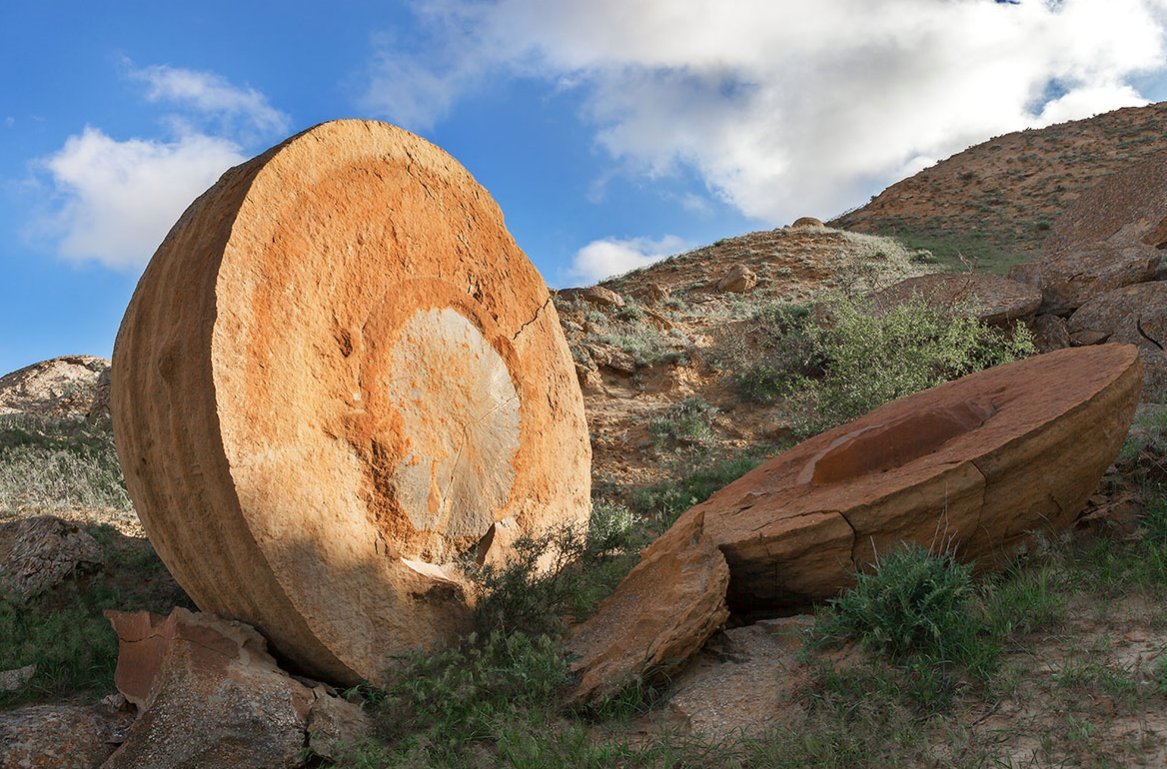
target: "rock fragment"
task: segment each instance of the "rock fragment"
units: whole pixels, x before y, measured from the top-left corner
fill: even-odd
[[[1095,297],[1078,309],[1068,320],[1068,332],[1073,345],[1088,345],[1110,342],[1133,344],[1139,347],[1144,367],[1143,400],[1151,402],[1167,402],[1167,317],[1167,283],[1149,282],[1119,288]]]
[[[317,745],[324,750],[343,733],[357,733],[365,723],[360,709],[331,695],[320,685],[313,689],[279,669],[267,651],[264,639],[249,626],[178,608],[165,618],[146,612],[106,612],[119,636],[119,655],[116,680],[119,691],[140,710],[137,719],[127,731],[124,743],[104,765],[104,769],[196,769],[218,767],[293,767],[301,764],[315,726]]]
[[[103,561],[102,549],[98,542],[75,523],[50,516],[37,516],[0,523],[0,596],[11,594],[24,599],[50,589],[74,573],[89,571],[100,567]]]
[[[0,769],[97,769],[114,751],[133,717],[129,712],[112,708],[104,704],[94,705],[55,704],[26,706],[0,713]]]
[[[757,274],[747,267],[740,265],[736,265],[717,282],[717,290],[721,292],[736,293],[746,293],[756,287],[758,280]]]
[[[567,700],[573,704],[582,704],[613,695],[625,685],[642,678],[666,677],[677,671],[728,618],[725,597],[729,576],[725,560],[705,531],[703,518],[697,515],[677,524],[645,549],[640,560],[611,596],[603,601],[592,616],[573,631],[567,647],[576,658],[571,667],[580,679]]]

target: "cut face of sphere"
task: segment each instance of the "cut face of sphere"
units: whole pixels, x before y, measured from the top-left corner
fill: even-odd
[[[468,554],[501,562],[519,537],[564,524],[585,529],[590,508],[590,445],[574,366],[544,281],[508,235],[498,207],[465,170],[441,150],[402,130],[378,122],[350,120],[321,124],[228,172],[182,215],[144,273],[118,334],[113,367],[114,428],[128,488],[151,541],[176,578],[202,609],[256,625],[282,655],[313,675],[340,683],[379,679],[395,658],[410,650],[450,642],[468,628],[471,601],[458,565]]]
[[[483,537],[494,522],[491,512],[506,502],[514,481],[513,459],[519,446],[519,401],[504,361],[467,319],[450,308],[420,310],[406,322],[389,354],[389,366],[383,386],[391,406],[401,415],[401,430],[412,438],[407,454],[395,465],[388,481],[397,503],[417,530],[442,533],[455,537]]]

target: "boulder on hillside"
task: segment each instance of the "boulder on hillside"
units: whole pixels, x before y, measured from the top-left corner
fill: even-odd
[[[852,584],[855,571],[871,565],[879,554],[906,541],[951,548],[959,558],[985,568],[1008,561],[1035,530],[1061,531],[1071,525],[1125,439],[1143,381],[1138,351],[1128,344],[1066,349],[983,371],[882,406],[862,418],[819,435],[771,459],[684,514],[676,525],[703,518],[705,531],[725,555],[730,570],[729,607],[738,614],[806,604],[831,597]]]
[[[375,121],[345,120],[317,125],[228,172],[188,208],[161,245],[140,280],[116,339],[113,368],[114,433],[127,488],[153,545],[175,578],[202,609],[255,625],[291,662],[322,679],[347,684],[377,679],[403,651],[451,642],[471,625],[469,599],[459,565],[503,521],[512,519],[523,533],[563,524],[586,528],[590,506],[590,444],[574,365],[545,282],[510,237],[495,201],[452,157],[409,132]]]
[[[1167,153],[1161,153],[1129,163],[1125,168],[1104,178],[1092,188],[1080,195],[1053,223],[1043,244],[1043,256],[1059,256],[1074,252],[1087,244],[1105,241],[1120,243],[1138,243],[1159,249],[1167,245]]]
[[[825,227],[824,223],[818,218],[810,216],[804,216],[797,219],[790,225],[792,229],[811,227]]]
[[[0,598],[12,595],[23,599],[50,589],[76,572],[90,571],[100,567],[104,559],[101,547],[97,541],[75,523],[50,516],[37,516],[0,523]]]
[[[0,378],[0,415],[25,414],[51,419],[82,418],[103,413],[102,395],[99,383],[103,372],[108,372],[110,360],[89,356],[79,355],[58,357],[27,366]]]
[[[1094,242],[1054,256],[1044,256],[1039,259],[1013,266],[1008,273],[1009,278],[1039,288],[1042,293],[1042,302],[1037,311],[1042,314],[1068,315],[1093,297],[1123,286],[1152,280],[1160,260],[1159,251],[1154,247],[1139,243]]]
[[[758,284],[758,277],[751,269],[742,265],[736,265],[727,272],[717,283],[717,290],[721,292],[736,293],[746,293],[753,289]]]
[[[131,713],[104,702],[96,705],[56,704],[26,706],[0,713],[0,769],[99,769],[121,742],[133,718]]]
[[[574,630],[568,643],[569,652],[576,658],[571,667],[579,680],[568,697],[569,704],[582,704],[613,695],[625,685],[639,679],[667,678],[678,670],[728,618],[725,597],[730,575],[723,556],[704,530],[704,520],[698,514],[673,527],[644,550],[640,560],[612,594],[601,603],[593,615]]]
[[[614,291],[598,284],[590,287],[580,288],[569,288],[556,291],[556,297],[564,301],[582,301],[603,308],[617,309],[623,307],[626,303],[623,297]]]
[[[1068,320],[1068,331],[1071,342],[1076,345],[1089,345],[1110,342],[1117,342],[1138,345],[1143,362],[1144,372],[1143,400],[1158,403],[1167,402],[1167,356],[1164,351],[1167,347],[1167,283],[1149,282],[1119,288],[1093,298],[1078,309]]]
[[[917,296],[933,306],[945,310],[949,309],[976,317],[984,323],[1002,327],[1031,318],[1042,301],[1041,291],[1035,287],[996,275],[981,273],[939,273],[908,278],[872,294],[871,298],[878,310],[885,311]]]
[[[119,691],[140,710],[137,719],[127,730],[124,743],[104,765],[104,769],[216,769],[226,767],[278,769],[302,765],[306,748],[323,757],[332,755],[332,744],[339,739],[357,739],[368,727],[361,709],[330,694],[323,686],[309,687],[278,668],[261,635],[247,625],[177,608],[166,618],[146,612],[106,612],[119,636],[119,654],[115,680]]]

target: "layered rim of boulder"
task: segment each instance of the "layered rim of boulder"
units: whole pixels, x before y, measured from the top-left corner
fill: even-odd
[[[452,157],[416,136],[378,121],[344,120],[315,126],[227,173],[182,215],[143,274],[118,335],[113,368],[113,423],[127,487],[152,542],[173,575],[202,609],[259,627],[281,654],[308,672],[342,684],[380,677],[396,655],[450,640],[467,627],[470,598],[453,562],[468,552],[486,560],[503,559],[514,537],[494,535],[565,524],[587,527],[591,449],[572,361],[545,283],[508,234],[495,201]]]

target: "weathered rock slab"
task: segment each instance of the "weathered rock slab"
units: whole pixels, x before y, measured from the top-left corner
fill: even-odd
[[[1071,343],[1066,319],[1056,315],[1045,314],[1037,315],[1028,324],[1033,337],[1034,345],[1040,353],[1044,353],[1069,347]]]
[[[639,562],[590,618],[574,629],[568,644],[569,652],[576,658],[571,667],[579,680],[567,700],[578,705],[610,696],[634,680],[667,677],[679,670],[728,617],[725,598],[730,575],[723,556],[705,532],[701,516],[692,516],[672,528],[645,549]]]
[[[873,563],[879,554],[906,541],[953,549],[958,557],[984,568],[1006,562],[1036,529],[1057,532],[1070,527],[1125,439],[1138,399],[1143,370],[1135,346],[1104,345],[1062,350],[979,372],[882,406],[862,418],[823,433],[771,459],[684,514],[677,525],[689,518],[704,520],[704,530],[725,555],[730,570],[729,607],[738,614],[806,604],[832,596],[852,584],[855,571]]]
[[[914,296],[941,310],[957,312],[974,317],[985,323],[998,326],[1006,326],[1014,322],[1031,318],[1042,301],[1041,291],[1035,287],[997,275],[981,273],[939,273],[908,278],[873,294],[872,299],[877,309],[885,311],[910,299]]]
[[[591,449],[575,369],[545,283],[508,234],[496,203],[455,160],[418,137],[383,123],[347,119],[313,127],[233,170],[191,205],[160,246],[137,287],[116,340],[112,382],[115,437],[128,489],[152,543],[178,582],[202,609],[257,626],[283,655],[322,679],[348,684],[380,677],[397,654],[451,641],[470,626],[469,598],[457,564],[504,518],[530,533],[553,525],[587,526]]]
[[[75,523],[50,516],[37,516],[0,523],[0,596],[11,594],[23,598],[35,595],[50,589],[74,573],[88,571],[99,568],[104,558],[101,547],[97,541]]]
[[[717,283],[717,290],[721,292],[738,293],[747,293],[758,285],[758,276],[754,271],[743,265],[736,265],[727,272]]]
[[[321,685],[313,689],[279,669],[267,651],[264,638],[248,625],[178,608],[165,618],[146,612],[106,612],[119,636],[119,655],[116,680],[119,691],[140,710],[137,719],[126,733],[124,744],[108,759],[104,769],[197,769],[226,766],[283,768],[301,765],[315,725],[317,749],[324,750],[348,728],[358,732],[365,722],[360,709],[329,694]]]
[[[1008,278],[1039,288],[1043,295],[1038,312],[1044,314],[1067,315],[1094,297],[1120,287],[1153,279],[1160,260],[1160,253],[1156,248],[1140,242],[1090,242],[1057,255],[1047,256],[1011,267]]]
[[[1068,332],[1073,345],[1088,345],[1110,342],[1138,345],[1144,366],[1143,400],[1153,402],[1167,402],[1167,355],[1164,351],[1167,344],[1167,283],[1149,282],[1119,288],[1095,297],[1078,309],[1068,320]]]
[[[114,752],[133,718],[130,712],[116,709],[106,704],[92,705],[31,705],[0,713],[0,769],[96,769]]]

